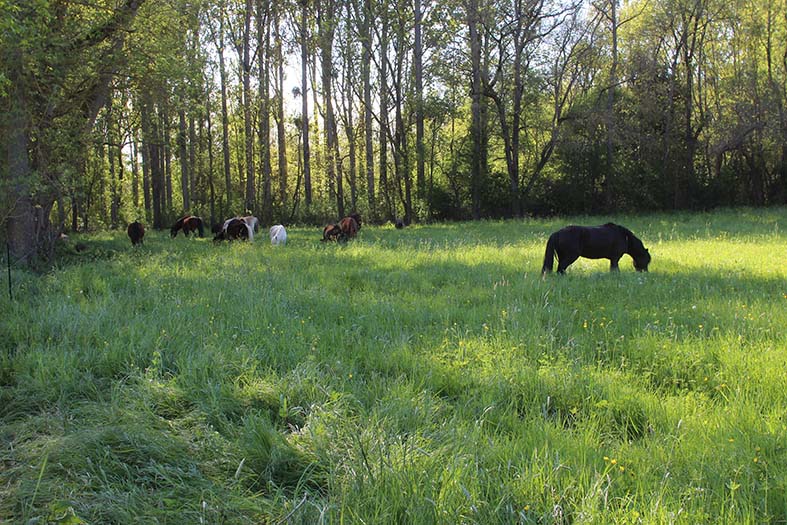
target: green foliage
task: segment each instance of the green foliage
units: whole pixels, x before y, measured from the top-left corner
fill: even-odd
[[[89,250],[65,254],[61,266],[42,276],[14,271],[15,301],[0,299],[0,486],[0,520],[26,523],[245,522],[488,523],[761,523],[787,520],[784,406],[787,402],[785,371],[785,269],[774,254],[785,253],[787,209],[739,209],[700,214],[570,218],[563,221],[516,221],[412,226],[402,230],[364,225],[358,239],[344,245],[321,243],[317,228],[290,228],[287,247],[273,249],[267,242],[223,244],[150,232],[135,250],[121,233],[77,237]],[[619,274],[608,274],[606,261],[578,260],[563,277],[540,278],[546,236],[566,222],[597,223],[609,220],[624,223],[641,237],[654,256],[650,274],[637,274],[626,263]]]

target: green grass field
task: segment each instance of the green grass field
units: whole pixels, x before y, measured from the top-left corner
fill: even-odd
[[[319,228],[290,228],[287,247],[272,249],[264,232],[254,244],[213,245],[209,239],[170,239],[166,231],[149,233],[142,248],[133,250],[123,231],[80,237],[90,248],[86,254],[62,253],[60,266],[43,275],[14,272],[15,301],[0,300],[0,523],[479,523],[785,523],[787,515],[787,208],[684,214],[428,225],[400,230],[364,226],[358,239],[343,246],[321,244]],[[611,219],[626,225],[642,239],[654,258],[648,274],[635,273],[627,255],[618,274],[609,274],[607,261],[578,260],[564,277],[539,275],[547,235],[568,223],[598,224]]]

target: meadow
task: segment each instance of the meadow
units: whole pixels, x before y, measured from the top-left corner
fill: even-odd
[[[411,523],[415,524],[576,523],[783,523],[787,521],[787,220],[787,208],[719,210],[715,212],[425,225],[399,230],[364,225],[357,239],[344,245],[320,243],[319,228],[290,228],[287,247],[271,248],[264,233],[255,242],[215,245],[208,239],[170,239],[167,232],[148,232],[144,246],[134,250],[123,231],[72,237],[90,247],[81,255],[64,246],[57,266],[43,274],[14,271],[15,298],[0,297],[0,523]],[[653,257],[649,273],[635,273],[628,255],[621,260],[621,273],[609,274],[607,261],[578,260],[564,276],[540,277],[547,235],[569,223],[598,224],[609,220],[626,225],[645,242]]]

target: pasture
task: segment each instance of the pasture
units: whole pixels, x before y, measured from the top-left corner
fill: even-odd
[[[787,519],[787,208],[726,210],[709,213],[602,217],[428,225],[405,228],[363,226],[357,238],[343,245],[319,242],[321,229],[289,227],[287,246],[271,248],[265,228],[253,243],[214,243],[148,230],[142,247],[132,248],[124,230],[78,237],[90,247],[86,254],[63,254],[60,266],[42,275],[14,272],[15,301],[0,300],[0,522],[17,523],[435,523],[784,523]],[[569,223],[600,224],[609,220],[625,225],[641,238],[653,257],[649,273],[635,273],[629,255],[620,260],[620,274],[608,274],[608,261],[577,260],[563,276],[540,277],[548,234]]]

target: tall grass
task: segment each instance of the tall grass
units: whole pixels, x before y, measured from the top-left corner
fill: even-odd
[[[428,225],[399,230],[364,226],[358,239],[346,245],[321,244],[316,228],[290,228],[287,247],[273,248],[265,242],[213,245],[208,239],[171,239],[164,233],[148,233],[143,247],[135,250],[121,232],[80,237],[90,249],[83,255],[64,247],[60,266],[43,275],[14,272],[15,301],[0,301],[0,522],[183,523],[755,523],[787,521],[787,372],[787,266],[786,209],[740,210],[709,213]],[[563,277],[540,278],[546,236],[568,222],[594,224],[612,219],[626,225],[642,238],[654,257],[649,274],[636,274],[625,256],[620,274],[608,274],[606,261],[578,260]]]

